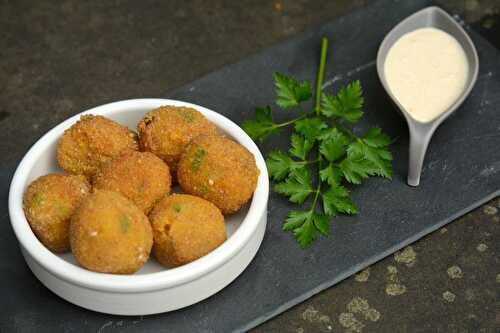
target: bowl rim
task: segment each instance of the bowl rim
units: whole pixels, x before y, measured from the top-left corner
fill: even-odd
[[[171,99],[149,98],[141,98],[118,101],[98,106],[77,114],[60,123],[45,134],[29,149],[17,167],[11,182],[8,201],[11,224],[21,247],[37,262],[48,271],[63,280],[95,290],[113,292],[141,292],[174,287],[194,280],[218,268],[228,261],[238,253],[250,239],[260,222],[263,214],[267,214],[267,204],[269,193],[269,181],[265,161],[257,146],[247,134],[231,120],[220,114],[207,108],[191,103]],[[93,272],[66,261],[50,251],[39,241],[32,231],[25,217],[22,202],[24,191],[28,184],[27,178],[32,168],[40,157],[51,145],[56,144],[64,131],[80,119],[81,115],[88,114],[102,115],[111,117],[118,113],[127,112],[147,108],[153,109],[163,105],[169,105],[191,107],[201,112],[219,128],[245,147],[255,156],[256,164],[260,171],[256,188],[247,213],[237,230],[221,245],[213,251],[201,258],[185,265],[159,272],[136,275],[122,275]]]

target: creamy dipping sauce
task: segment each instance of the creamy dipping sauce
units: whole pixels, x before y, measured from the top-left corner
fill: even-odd
[[[416,121],[427,122],[432,120],[447,110],[459,97],[465,88],[468,75],[468,63],[465,52],[456,39],[444,31],[434,28],[422,28],[406,34],[397,40],[388,52],[384,67],[386,80],[393,95],[404,108]]]

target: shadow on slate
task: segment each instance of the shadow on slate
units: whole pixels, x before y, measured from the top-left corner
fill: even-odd
[[[143,317],[124,317],[101,314],[81,309],[53,295],[38,282],[23,262],[13,234],[7,224],[5,191],[2,195],[2,258],[0,265],[3,281],[1,286],[0,331],[87,331],[154,332],[158,331],[187,332],[213,332],[242,331],[255,326],[407,245],[500,194],[500,113],[496,111],[500,100],[500,53],[475,32],[469,31],[478,49],[480,60],[479,78],[471,95],[457,112],[438,129],[428,151],[420,188],[410,188],[405,184],[408,140],[405,122],[391,105],[378,80],[375,63],[377,49],[385,34],[404,17],[428,5],[428,1],[401,2],[382,0],[352,14],[307,32],[258,54],[206,76],[167,95],[206,106],[227,116],[239,124],[245,119],[253,116],[254,107],[272,103],[274,99],[272,72],[281,71],[303,79],[314,80],[321,36],[328,37],[331,45],[326,74],[326,90],[331,91],[352,80],[360,79],[364,88],[366,104],[364,121],[354,130],[358,132],[375,125],[380,126],[397,140],[394,145],[394,180],[372,179],[354,190],[354,199],[359,204],[360,214],[352,217],[338,217],[333,221],[331,237],[318,239],[308,250],[301,250],[290,233],[281,231],[282,222],[292,207],[285,198],[272,194],[270,198],[268,225],[264,241],[254,260],[240,277],[216,295],[196,305],[170,313]],[[285,149],[289,142],[282,136],[273,138],[261,146],[264,153],[275,147]],[[2,180],[5,189],[11,175]]]

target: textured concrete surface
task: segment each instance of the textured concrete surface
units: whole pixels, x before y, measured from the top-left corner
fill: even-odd
[[[0,5],[0,155],[2,173],[12,169],[33,142],[46,131],[69,116],[93,106],[125,98],[162,96],[167,91],[226,64],[231,63],[312,26],[332,19],[364,5],[368,1],[263,1],[105,1],[17,1],[1,0]],[[499,199],[494,201],[420,241],[398,254],[376,264],[366,271],[318,295],[257,328],[254,332],[435,332],[497,332],[500,326],[499,292],[500,286],[499,252],[500,226]],[[497,1],[468,0],[464,1],[439,1],[478,27],[487,36],[498,42],[500,33],[498,17],[500,5]]]
[[[500,199],[496,199],[482,207],[399,252],[381,261],[358,274],[327,290],[255,329],[254,332],[437,332],[498,332],[500,327],[500,310],[498,301],[500,286],[500,213]]]
[[[119,1],[53,1],[1,0],[0,6],[0,118],[2,129],[0,133],[0,154],[3,158],[2,163],[13,167],[33,142],[41,135],[67,117],[93,106],[128,98],[162,96],[168,91],[229,63],[235,62],[244,57],[315,24],[334,18],[359,5],[361,1],[290,1],[283,3],[262,0],[230,1]]]

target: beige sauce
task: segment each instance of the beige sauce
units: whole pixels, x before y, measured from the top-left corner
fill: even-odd
[[[384,69],[387,82],[392,93],[398,101],[411,116],[418,121],[425,122],[431,121],[447,110],[459,97],[465,88],[468,72],[468,63],[464,50],[455,38],[443,31],[435,28],[422,28],[404,35],[390,48],[386,59]]]

